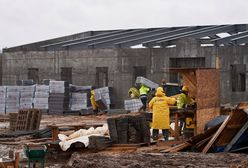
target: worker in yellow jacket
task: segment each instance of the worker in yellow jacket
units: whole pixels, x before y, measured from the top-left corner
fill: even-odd
[[[96,101],[95,102],[94,94],[94,90],[91,90],[90,94],[91,93],[90,99],[93,110],[93,111],[96,115],[98,112],[98,107],[99,107]]]
[[[154,140],[157,140],[158,138],[159,130],[161,129],[165,140],[168,140],[169,135],[170,121],[170,116],[169,105],[173,105],[176,103],[176,99],[174,98],[166,97],[164,91],[162,87],[158,87],[156,91],[156,95],[155,96],[149,103],[149,107],[152,111],[153,113],[152,126],[151,126],[153,130],[152,136]]]
[[[145,110],[146,112],[146,106],[148,93],[150,90],[150,88],[142,84],[140,89],[139,90],[140,95],[140,99],[143,105],[143,107],[142,107],[144,112]]]

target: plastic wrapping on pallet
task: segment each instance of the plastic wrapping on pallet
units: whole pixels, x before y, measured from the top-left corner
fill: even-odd
[[[126,110],[128,110],[132,112],[138,112],[139,110],[143,105],[140,99],[132,99],[128,100],[124,100],[124,105]]]
[[[144,77],[140,76],[139,75],[136,79],[136,82],[135,83],[139,84],[143,84],[151,88],[155,88],[155,89],[160,86],[156,83],[154,82],[153,82],[150,80]]]

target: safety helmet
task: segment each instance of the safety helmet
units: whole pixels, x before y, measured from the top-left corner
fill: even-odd
[[[188,92],[189,91],[187,86],[183,86],[182,89],[182,91],[184,91]]]

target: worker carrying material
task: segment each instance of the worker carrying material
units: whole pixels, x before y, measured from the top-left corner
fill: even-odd
[[[139,90],[134,87],[130,88],[128,92],[128,96],[133,99],[134,98],[139,98],[140,96]]]
[[[96,115],[99,111],[98,108],[99,107],[96,101],[95,100],[94,93],[95,95],[93,88],[90,93],[91,93],[90,99],[93,110],[93,111]]]
[[[146,111],[147,95],[150,90],[148,87],[142,84],[140,89],[139,90],[140,95],[140,99],[143,105],[143,111]]]
[[[165,140],[168,140],[169,135],[170,121],[170,116],[169,105],[173,105],[176,103],[176,99],[174,98],[166,97],[164,91],[162,87],[158,87],[156,91],[156,95],[155,96],[149,103],[149,107],[152,111],[153,112],[152,125],[153,133],[152,131],[152,136],[154,140],[158,139],[159,130],[161,129]]]

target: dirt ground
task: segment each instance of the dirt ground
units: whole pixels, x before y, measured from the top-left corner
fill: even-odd
[[[152,145],[151,147],[139,147],[138,150],[125,151],[103,151],[96,153],[88,152],[84,152],[85,149],[80,149],[80,153],[73,151],[70,153],[59,150],[52,151],[49,158],[46,162],[46,167],[51,168],[87,168],[91,167],[98,168],[131,168],[154,167],[166,167],[170,168],[174,167],[181,168],[195,168],[202,167],[204,168],[211,167],[228,168],[226,167],[237,168],[244,168],[248,167],[248,154],[238,154],[226,153],[212,154],[190,153],[183,152],[164,154],[158,152],[157,148],[161,149],[161,146]],[[86,125],[102,124],[106,123],[107,115],[99,116],[53,116],[43,115],[42,118],[40,128],[44,128],[48,125],[56,124],[59,125],[71,125],[88,124]],[[8,155],[8,151],[13,148],[17,150],[23,151],[21,146],[9,146],[0,144],[0,158]],[[8,128],[8,122],[0,122],[0,132],[3,131],[5,132]],[[22,159],[24,154],[22,153]]]
[[[145,167],[152,168],[157,167],[176,168],[174,167],[181,168],[209,168],[213,167],[226,168],[248,168],[248,154],[236,154],[226,153],[212,154],[190,153],[182,152],[165,154],[155,153],[118,153],[114,154],[112,153],[108,153],[100,152],[102,153],[88,154],[83,154],[75,153],[72,155],[70,161],[62,168],[90,168],[88,167],[100,168],[147,168]]]

